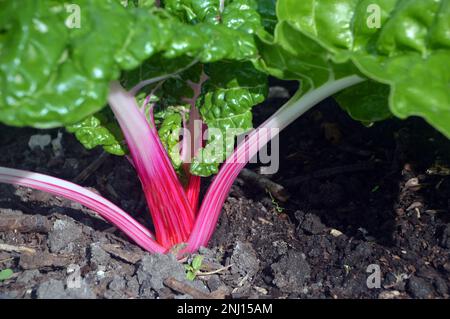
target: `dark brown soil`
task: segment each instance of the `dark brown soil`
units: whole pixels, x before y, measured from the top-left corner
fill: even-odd
[[[0,244],[9,244],[22,251],[0,250],[0,269],[13,269],[14,276],[0,283],[0,298],[166,298],[218,297],[237,298],[448,298],[450,279],[450,178],[444,167],[449,164],[450,143],[420,119],[390,120],[367,127],[351,120],[329,99],[299,119],[281,134],[281,168],[270,179],[286,187],[291,197],[285,202],[279,202],[244,179],[237,180],[226,203],[217,229],[208,249],[201,250],[204,272],[231,266],[213,275],[201,276],[192,282],[186,280],[183,266],[170,257],[148,255],[92,212],[74,203],[35,191],[0,184],[0,231]],[[101,154],[101,150],[86,151],[68,134],[62,131],[62,152],[56,154],[52,146],[31,150],[27,143],[33,134],[50,134],[54,140],[57,136],[58,130],[45,131],[0,127],[0,165],[40,172],[73,180]],[[81,184],[99,192],[151,227],[137,177],[126,159],[110,156]],[[283,103],[283,99],[272,98],[259,108],[255,119],[258,123]],[[25,224],[8,231],[5,220],[12,220]],[[437,172],[431,170],[438,165],[444,168]],[[377,287],[377,269],[381,270]]]

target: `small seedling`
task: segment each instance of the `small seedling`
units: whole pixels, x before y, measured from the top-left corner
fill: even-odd
[[[280,206],[278,202],[275,199],[269,190],[266,189],[266,193],[270,196],[272,204],[275,206],[275,210],[279,213],[282,213],[284,210],[284,208]]]
[[[186,265],[185,267],[186,271],[186,277],[187,279],[192,281],[195,279],[201,268],[203,259],[203,256],[199,255],[196,255],[193,259],[191,263]]]
[[[10,269],[5,269],[0,271],[0,282],[3,281],[10,279],[13,275],[14,274],[12,270]]]

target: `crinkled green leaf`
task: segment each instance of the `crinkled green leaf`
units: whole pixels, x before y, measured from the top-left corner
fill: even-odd
[[[389,107],[388,99],[389,91],[389,86],[384,84],[379,83],[372,81],[366,81],[346,89],[334,96],[341,107],[346,110],[353,119],[367,123],[384,120],[392,116]]]
[[[162,120],[159,126],[158,133],[162,143],[168,153],[172,163],[175,169],[179,169],[182,163],[180,152],[180,131],[182,127],[182,117],[180,113],[175,111],[166,111],[164,115],[160,117]]]
[[[207,22],[191,25],[187,25],[159,10],[152,13],[147,4],[138,8],[131,6],[124,8],[118,0],[73,0],[70,5],[78,5],[80,9],[80,28],[68,28],[65,24],[74,13],[66,12],[65,1],[17,0],[18,1],[0,1],[0,30],[0,121],[10,125],[42,127],[51,127],[73,124],[100,110],[105,105],[110,81],[118,79],[122,71],[134,69],[154,54],[160,52],[165,58],[170,59],[187,56],[205,63],[223,60],[246,60],[256,57],[257,52],[252,30],[242,18],[215,25]],[[252,11],[255,23],[259,15]]]
[[[224,10],[221,16],[221,23],[231,29],[238,30],[250,34],[258,32],[261,29],[262,25],[261,17],[258,11],[258,1],[254,0],[235,0],[224,6]]]
[[[74,133],[76,138],[89,150],[101,145],[106,152],[116,155],[125,155],[127,151],[123,135],[112,113],[108,108],[95,114],[76,124],[65,127],[69,132]]]
[[[176,15],[182,20],[195,25],[195,27],[205,39],[199,38],[198,41],[203,41],[205,49],[200,55],[200,60],[204,62],[218,61],[223,59],[242,60],[257,57],[257,52],[253,35],[262,28],[262,23],[261,18],[257,10],[258,6],[255,0],[225,0],[224,9],[220,12],[220,0],[166,0],[164,3],[168,11]]]
[[[450,0],[342,0],[330,1],[308,0],[279,0],[278,5],[278,19],[291,25],[300,32],[319,43],[329,52],[336,63],[352,61],[365,76],[390,86],[389,106],[393,114],[401,118],[413,115],[421,116],[450,138],[450,73],[447,68],[450,63]],[[376,19],[379,11],[379,21]]]
[[[262,4],[263,8],[261,9],[260,0],[225,0],[223,4],[223,8],[220,7],[220,0],[167,0],[164,2],[166,8],[184,21],[194,24],[201,22],[214,25],[224,25],[230,29],[242,31],[249,34],[257,32],[262,26],[261,18],[259,8],[266,14],[270,12],[270,7],[267,2]]]
[[[221,16],[220,10],[219,6],[220,0],[164,0],[164,7],[169,11],[178,17],[182,20],[194,24],[200,22],[207,22],[215,24],[218,24]]]
[[[223,62],[205,66],[205,72],[209,77],[203,88],[203,94],[198,104],[201,115],[208,127],[208,141],[206,145],[193,160],[191,171],[194,175],[207,176],[216,173],[220,164],[233,149],[236,134],[241,134],[253,128],[251,108],[264,100],[267,93],[267,80],[265,75],[255,70],[250,63],[229,63]]]
[[[189,46],[198,45],[200,49],[197,56],[201,62],[212,62],[224,59],[239,60],[244,60],[257,57],[257,52],[253,34],[262,28],[261,18],[257,10],[257,5],[255,0],[229,0],[225,1],[224,10],[220,12],[220,0],[166,0],[164,3],[165,8],[170,12],[179,17],[181,21],[193,24],[192,28],[186,28],[186,25],[178,25],[172,22],[174,33],[174,38],[181,39],[188,37],[193,37],[193,39],[189,39],[189,43],[184,42],[172,47],[186,47],[188,52],[194,50]],[[169,51],[167,56],[172,57]]]
[[[116,1],[94,1],[82,0],[72,1],[70,5],[77,5],[80,10],[80,28],[70,28],[65,25],[76,12],[67,11],[63,1],[18,1],[0,1],[0,11],[4,16],[0,23],[0,28],[6,31],[1,36],[2,48],[0,55],[0,118],[2,122],[13,125],[28,125],[38,127],[50,127],[73,123],[100,109],[105,105],[109,82],[119,77],[121,69],[131,68],[135,67],[152,53],[150,48],[143,39],[145,33],[138,31],[130,34],[130,30],[145,30],[145,25],[155,17],[147,14],[144,20],[137,12],[125,9]]]

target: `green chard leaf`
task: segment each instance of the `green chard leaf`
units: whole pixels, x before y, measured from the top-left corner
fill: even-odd
[[[198,41],[203,41],[204,51],[200,53],[200,61],[205,62],[212,62],[225,59],[238,60],[244,60],[256,58],[257,53],[254,36],[258,31],[262,29],[262,23],[261,18],[258,12],[257,0],[226,0],[222,12],[220,5],[220,0],[166,0],[164,3],[165,8],[184,22],[194,25],[194,29],[199,33]]]
[[[4,30],[0,39],[0,120],[7,124],[21,126],[25,125],[43,128],[53,127],[74,123],[99,110],[105,105],[110,81],[119,78],[121,69],[133,69],[152,53],[153,47],[147,43],[146,26],[157,18],[148,14],[144,17],[137,12],[130,11],[122,7],[118,1],[99,1],[77,0],[68,5],[63,1],[19,1],[0,1],[0,10],[3,16],[0,22],[0,29]],[[130,30],[140,30],[131,33]]]
[[[358,72],[356,68],[351,64],[347,63],[339,65],[330,60],[330,56],[329,52],[316,42],[300,32],[289,23],[281,20],[276,26],[274,38],[269,33],[262,34],[258,42],[258,46],[260,54],[260,58],[254,61],[255,67],[276,77],[288,80],[297,80],[301,81],[301,88],[303,93],[307,92],[320,86],[326,83]]]
[[[446,0],[346,0],[327,1],[309,0],[279,0],[277,9],[278,19],[283,23],[287,23],[300,33],[321,45],[329,54],[334,63],[353,63],[361,73],[373,80],[390,86],[389,106],[392,113],[401,118],[414,115],[423,117],[445,135],[450,138],[450,73],[447,68],[450,63],[450,2]],[[384,113],[376,108],[383,107],[382,103],[378,106],[373,106],[373,113]],[[364,109],[368,105],[355,99],[354,104],[362,103]]]
[[[391,112],[390,112],[388,99],[389,91],[389,86],[373,81],[366,81],[346,89],[335,95],[334,97],[341,107],[348,112],[353,119],[363,122],[369,123],[384,120],[393,116]]]
[[[252,1],[235,0],[226,7],[222,21],[216,24],[205,21],[194,25],[185,23],[173,17],[162,9],[152,8],[152,1],[131,1],[125,9],[119,0],[73,0],[69,6],[62,0],[48,1],[34,0],[0,1],[0,122],[10,125],[46,128],[75,124],[105,107],[110,81],[119,79],[121,72],[135,69],[158,52],[166,59],[176,59],[184,56],[203,63],[209,63],[224,59],[241,61],[256,58],[257,52],[253,32],[261,21]]]
[[[173,166],[178,172],[180,168],[182,163],[180,153],[180,149],[179,145],[180,141],[180,131],[182,128],[183,121],[181,113],[175,109],[170,109],[156,114],[155,115],[156,120],[160,119],[159,127],[158,132],[160,138],[163,145],[167,151]]]
[[[220,19],[221,14],[220,9],[220,0],[164,0],[163,3],[165,8],[176,16],[181,20],[190,23],[195,24],[199,22],[207,22],[215,24],[218,24]]]
[[[109,109],[104,109],[76,124],[68,126],[66,126],[67,132],[74,133],[79,142],[82,143],[85,148],[92,149],[101,145],[106,152],[116,155],[124,155],[128,153],[124,137],[117,123],[111,110]]]
[[[206,145],[193,160],[191,167],[191,173],[202,176],[207,176],[217,173],[220,164],[234,148],[236,136],[246,132],[253,128],[252,119],[252,107],[264,100],[267,94],[267,79],[266,75],[255,70],[250,62],[239,63],[235,62],[221,62],[205,66],[205,72],[209,78],[203,88],[203,93],[198,103],[201,116],[208,127],[208,140]]]
[[[271,9],[266,0],[262,4],[260,0],[225,0],[222,9],[220,5],[220,0],[167,0],[164,2],[167,10],[175,15],[181,20],[192,24],[203,23],[211,25],[223,25],[230,29],[235,30],[243,31],[248,34],[257,32],[262,26],[260,11],[268,15]]]

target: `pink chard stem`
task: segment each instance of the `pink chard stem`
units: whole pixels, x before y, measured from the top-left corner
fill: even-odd
[[[197,84],[189,80],[188,84],[192,87],[193,94],[191,98],[183,98],[184,102],[190,103],[189,121],[186,126],[184,121],[183,123],[189,134],[190,140],[183,140],[183,146],[181,156],[184,163],[183,166],[185,172],[188,177],[188,183],[185,190],[189,202],[194,212],[197,212],[199,201],[201,182],[201,178],[202,177],[190,174],[190,167],[192,159],[203,146],[203,134],[206,128],[205,124],[202,120],[199,112],[196,106],[196,102],[200,95],[203,83],[209,78],[203,71]]]
[[[187,252],[193,252],[197,250],[202,246],[206,246],[214,230],[224,203],[235,180],[242,169],[247,163],[258,151],[262,147],[271,139],[265,134],[263,130],[259,129],[252,132],[246,141],[240,144],[235,151],[225,162],[209,187],[197,216],[197,221],[189,238]]]
[[[187,252],[193,252],[197,250],[202,246],[206,246],[214,231],[224,203],[233,184],[239,173],[252,157],[273,138],[282,130],[304,113],[324,99],[340,91],[345,88],[352,86],[365,80],[355,75],[336,80],[332,80],[317,88],[308,92],[300,97],[296,95],[266,121],[255,130],[249,134],[246,140],[239,144],[238,146],[222,166],[210,186],[206,194],[197,216],[196,222],[190,236],[188,243]]]
[[[202,137],[204,129],[203,126],[204,126],[199,113],[196,107],[192,106],[190,111],[189,122],[186,127],[189,133],[190,141],[185,144],[183,148],[182,157],[184,162],[183,167],[185,172],[188,177],[188,183],[185,189],[188,199],[194,212],[197,212],[199,200],[201,181],[201,176],[192,175],[190,172],[190,167],[192,159],[203,145],[202,144]]]
[[[155,127],[147,121],[145,114],[141,111],[135,100],[134,96],[125,91],[118,82],[113,82],[110,87],[110,93],[108,99],[110,105],[121,127],[130,150],[132,159],[142,184],[154,224],[157,241],[165,247],[169,248],[176,244],[186,242],[193,226],[194,220],[194,213],[168,156],[160,140]]]
[[[4,183],[28,187],[46,192],[78,202],[96,212],[101,216],[115,225],[129,237],[145,250],[154,253],[163,253],[168,250],[157,243],[154,239],[152,234],[144,227],[117,206],[104,198],[78,185],[60,179],[45,175],[26,171],[0,167],[0,183]]]

